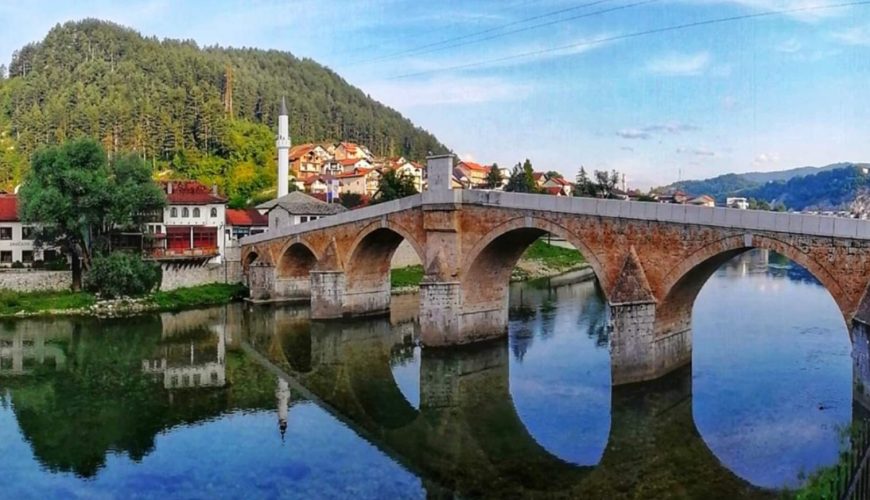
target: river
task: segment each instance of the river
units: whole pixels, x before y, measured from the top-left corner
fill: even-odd
[[[395,296],[391,317],[310,323],[305,307],[240,305],[121,319],[63,318],[9,320],[0,325],[0,498],[85,497],[407,498],[539,496],[601,498],[775,498],[783,488],[799,488],[809,472],[836,462],[843,429],[866,410],[853,400],[851,345],[848,330],[831,296],[806,271],[772,254],[754,251],[729,262],[708,281],[696,301],[693,319],[693,364],[653,383],[611,388],[607,311],[596,281],[553,285],[548,280],[511,285],[509,338],[463,349],[421,349],[416,343],[416,295]]]

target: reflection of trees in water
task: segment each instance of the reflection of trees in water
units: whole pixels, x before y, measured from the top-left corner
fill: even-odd
[[[515,359],[521,362],[536,338],[546,339],[554,336],[556,331],[556,322],[562,307],[562,315],[566,314],[565,306],[580,306],[576,322],[577,331],[582,332],[595,342],[596,347],[605,348],[609,346],[609,331],[607,327],[606,305],[599,284],[595,281],[593,290],[589,281],[552,287],[530,289],[523,285],[515,285],[512,290],[511,305],[508,310],[509,320],[509,345]]]

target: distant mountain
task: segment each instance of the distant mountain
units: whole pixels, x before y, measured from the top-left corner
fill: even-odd
[[[764,200],[770,203],[783,203],[790,209],[800,210],[807,209],[831,209],[848,208],[856,198],[870,188],[870,164],[862,163],[838,163],[820,167],[803,167],[774,172],[753,172],[741,174],[727,174],[704,180],[681,181],[666,187],[671,190],[680,190],[693,195],[707,194],[714,197],[719,203],[723,203],[728,196],[739,196]]]

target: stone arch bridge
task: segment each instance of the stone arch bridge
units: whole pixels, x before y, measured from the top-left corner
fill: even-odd
[[[740,253],[755,248],[774,250],[806,268],[827,288],[848,323],[870,320],[870,306],[866,299],[870,266],[870,221],[809,215],[612,200],[573,198],[479,190],[450,190],[453,156],[429,158],[429,190],[417,195],[242,239],[242,263],[254,300],[310,299],[312,320],[387,313],[390,306],[390,260],[404,239],[416,250],[425,266],[420,296],[421,341],[428,346],[463,344],[506,334],[508,289],[511,271],[527,247],[546,232],[564,238],[581,252],[594,271],[610,306],[613,383],[618,384],[654,379],[691,361],[691,313],[694,300],[704,283],[721,264]]]

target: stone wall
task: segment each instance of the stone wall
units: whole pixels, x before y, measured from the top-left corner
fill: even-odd
[[[394,253],[391,263],[391,268],[393,269],[411,266],[420,265],[422,264],[421,260],[414,248],[407,240],[403,240]]]
[[[2,270],[0,273],[0,289],[6,289],[21,292],[48,291],[56,291],[69,290],[72,282],[72,275],[70,271],[47,271],[25,270]]]
[[[242,283],[242,271],[240,262],[226,260],[222,263],[218,264],[183,262],[167,262],[161,263],[162,279],[160,287],[161,292],[211,283]]]

